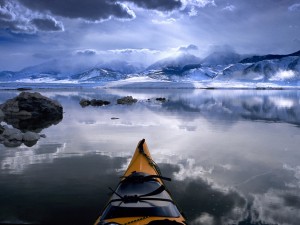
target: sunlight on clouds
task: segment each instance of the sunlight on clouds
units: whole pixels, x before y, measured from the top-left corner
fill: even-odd
[[[194,165],[196,164],[195,159],[192,159],[190,158],[186,160],[185,165],[180,163],[176,164],[179,166],[180,170],[174,174],[175,179],[179,180],[183,180],[189,178],[195,179],[200,178],[204,178],[205,174],[210,174],[212,173],[214,168],[205,169],[204,167]]]
[[[197,16],[198,12],[194,6],[192,6],[188,14],[190,15],[188,16],[194,17],[192,16]]]
[[[131,18],[119,18],[119,20],[124,21],[131,20],[136,18],[136,15],[134,11],[125,4],[123,3],[118,3],[127,13]]]
[[[291,70],[278,70],[280,71],[276,72],[274,76],[269,79],[272,81],[280,81],[282,80],[294,78],[296,75],[295,71]]]
[[[254,198],[253,207],[253,211],[252,215],[254,216],[252,219],[253,222],[262,222],[265,224],[276,224],[281,225],[294,224],[298,224],[300,218],[300,214],[295,214],[295,210],[299,210],[299,203],[297,206],[297,201],[299,201],[299,195],[297,192],[289,191],[283,191],[270,189],[269,191],[263,194],[258,194],[253,196]]]
[[[201,8],[206,6],[209,5],[215,6],[216,5],[214,0],[182,0],[184,6],[187,7],[185,6],[189,5]]]
[[[300,188],[300,166],[293,167],[289,165],[285,164],[283,165],[283,169],[285,169],[286,170],[294,173],[294,177],[296,178],[297,182],[297,184],[292,184],[292,186]]]
[[[153,18],[152,23],[162,25],[166,25],[171,24],[177,21],[176,20],[175,18],[169,18],[165,20],[160,20],[154,19]]]
[[[232,12],[236,10],[236,7],[233,5],[229,5],[225,7],[221,10],[227,11],[231,11]]]

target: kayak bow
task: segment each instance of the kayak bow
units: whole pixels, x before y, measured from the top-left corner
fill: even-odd
[[[94,225],[125,225],[129,224],[136,225],[181,225],[186,224],[185,219],[178,209],[165,186],[163,180],[167,180],[170,181],[171,179],[162,176],[158,167],[151,157],[150,153],[146,144],[145,139],[142,139],[139,143],[128,167],[117,187],[113,192],[112,196]]]

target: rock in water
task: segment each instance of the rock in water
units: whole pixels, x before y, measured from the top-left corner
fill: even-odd
[[[81,99],[79,103],[82,107],[85,107],[90,105],[93,106],[105,106],[110,104],[110,102],[105,100],[95,99],[89,100],[85,99]]]
[[[26,146],[31,147],[36,144],[40,137],[40,135],[36,133],[29,131],[27,131],[27,132],[23,134],[23,141]]]
[[[26,131],[29,130],[33,130],[33,131],[41,129],[48,127],[53,124],[56,124],[62,120],[63,116],[63,107],[57,102],[44,96],[39,93],[22,92],[16,97],[7,101],[3,104],[0,107],[5,116],[4,121],[16,128]]]
[[[89,106],[91,103],[91,101],[86,99],[81,99],[79,104],[83,107]]]
[[[127,96],[119,99],[117,99],[117,104],[132,104],[137,102],[137,99],[135,99],[131,96]]]
[[[20,130],[13,128],[5,128],[2,134],[3,138],[4,137],[10,141],[14,140],[19,141],[21,141],[23,137],[22,132]]]
[[[29,131],[28,131],[24,133],[23,136],[23,141],[26,142],[33,142],[39,140],[40,136],[39,134]]]
[[[158,97],[157,99],[156,97],[156,101],[165,102],[166,102],[166,98],[162,97]]]

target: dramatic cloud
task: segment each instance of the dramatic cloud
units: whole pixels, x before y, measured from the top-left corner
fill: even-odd
[[[76,51],[77,56],[78,55],[93,56],[97,54],[96,50],[88,49],[84,50],[80,50]]]
[[[56,50],[58,58],[61,52],[68,52],[73,55],[76,50],[91,49],[96,51],[95,56],[111,57],[122,56],[127,60],[138,60],[145,64],[152,62],[179,52],[187,52],[203,58],[210,52],[210,46],[233,46],[236,52],[243,54],[286,54],[300,50],[299,36],[300,2],[295,0],[251,0],[157,0],[20,0],[0,0],[0,52],[4,55],[0,56],[0,70],[16,68],[22,69],[25,63],[32,62],[36,64],[40,63],[41,58],[32,58],[28,57],[51,49],[54,57]],[[151,53],[143,54],[141,48],[160,52],[156,54]],[[88,52],[82,52],[81,57],[90,56]],[[192,43],[199,49],[188,47]],[[17,60],[19,63],[9,63]]]
[[[132,2],[138,6],[142,8],[154,10],[165,11],[171,11],[175,9],[180,9],[178,8],[182,7],[182,2],[179,0],[125,0],[128,2]]]
[[[123,19],[130,19],[134,18],[134,14],[130,11],[128,7],[115,1],[101,0],[102,1],[94,0],[88,0],[84,1],[80,0],[63,0],[65,1],[57,0],[44,0],[40,1],[24,0],[19,0],[20,4],[21,3],[32,10],[45,13],[49,12],[55,15],[70,18],[79,18],[84,19],[90,21],[99,21],[108,19],[112,17]]]
[[[20,5],[13,1],[8,0],[4,1],[4,0],[0,2],[0,28],[7,29],[13,32],[30,33],[34,33],[38,31],[63,31],[63,26],[61,22],[59,22],[52,17],[43,15],[38,13],[35,13]]]
[[[35,26],[38,30],[45,31],[62,31],[63,29],[63,24],[57,21],[53,18],[36,18],[31,21]]]

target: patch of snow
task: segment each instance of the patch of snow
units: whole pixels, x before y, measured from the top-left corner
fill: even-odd
[[[21,79],[14,81],[17,83],[47,83],[64,84],[77,84],[80,82],[77,80],[58,80],[54,78],[48,77],[45,77],[41,78],[31,79],[29,78]]]

